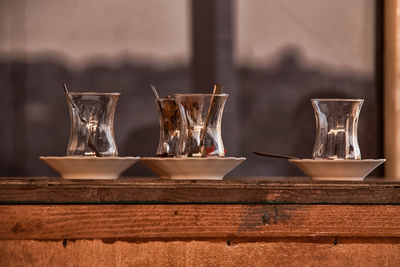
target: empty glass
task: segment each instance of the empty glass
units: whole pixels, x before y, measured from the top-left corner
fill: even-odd
[[[225,152],[222,140],[221,131],[221,123],[224,106],[228,96],[227,94],[177,94],[175,96],[181,115],[181,136],[179,144],[178,155],[180,157],[221,157],[225,156]]]
[[[363,99],[311,99],[314,110],[316,121],[316,134],[315,143],[313,151],[313,159],[329,159],[333,160],[342,159],[352,159],[361,160],[361,155],[358,142],[357,130],[359,114],[363,103]]]
[[[114,117],[116,105],[120,95],[119,93],[102,93],[88,92],[84,93],[70,92],[65,94],[69,106],[71,121],[71,128],[69,142],[67,149],[67,156],[95,156],[99,157],[108,156],[118,156],[117,147],[115,141],[113,129]]]
[[[156,98],[155,101],[158,110],[160,127],[160,135],[159,142],[157,150],[157,157],[175,157],[178,153],[178,149],[180,133],[180,116],[178,106],[174,98]]]

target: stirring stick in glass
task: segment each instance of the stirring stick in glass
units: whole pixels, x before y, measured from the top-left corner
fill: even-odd
[[[68,101],[71,103],[73,110],[74,108],[77,112],[78,117],[82,123],[83,123],[87,126],[88,124],[86,120],[80,115],[78,107],[76,106],[71,97],[67,88],[67,87],[66,83],[63,83],[64,91],[66,93]],[[88,146],[92,151],[95,155],[97,157],[102,157],[102,156],[98,151],[95,145],[93,144],[90,132],[88,128]]]
[[[158,99],[159,97],[158,93],[157,92],[156,87],[152,84],[150,84],[150,86],[152,90],[154,97],[154,98]]]
[[[204,124],[202,132],[201,132],[199,149],[202,157],[203,156],[204,156],[205,151],[204,146],[204,140],[208,125],[209,122],[211,117],[211,114],[214,108],[214,97],[216,94],[220,94],[222,92],[223,86],[218,84],[217,84],[213,86],[213,91],[209,106],[207,113],[206,119]]]

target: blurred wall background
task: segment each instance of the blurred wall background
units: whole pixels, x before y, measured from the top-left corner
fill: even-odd
[[[71,91],[117,91],[122,93],[117,109],[115,124],[115,133],[120,155],[153,156],[158,142],[158,120],[149,85],[156,84],[161,95],[183,92],[209,92],[214,82],[224,83],[226,92],[230,95],[223,121],[223,134],[228,154],[247,157],[247,161],[230,174],[240,176],[269,176],[302,175],[285,161],[261,158],[251,155],[252,149],[311,158],[315,132],[315,121],[309,99],[316,97],[333,97],[362,98],[366,100],[360,116],[359,134],[362,157],[376,158],[382,155],[382,124],[379,49],[379,1],[371,0],[247,0],[205,0],[208,4],[183,0],[170,1],[164,0],[139,1],[135,0],[96,1],[2,0],[0,5],[0,115],[2,126],[0,142],[0,176],[56,176],[52,170],[38,160],[41,155],[61,156],[65,154],[69,133],[69,116],[61,83],[66,82]],[[209,62],[217,71],[228,72],[213,79],[208,75],[210,66],[195,66],[194,58],[210,56],[208,46],[218,47]],[[153,175],[138,163],[126,172],[126,176]],[[214,25],[212,34],[203,35],[210,23]],[[200,34],[205,38],[204,46],[197,46]]]

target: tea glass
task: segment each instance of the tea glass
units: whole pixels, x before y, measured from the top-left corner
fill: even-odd
[[[160,129],[160,133],[159,142],[157,150],[157,157],[173,157],[177,156],[178,152],[178,148],[180,135],[180,115],[179,111],[178,106],[174,98],[156,98],[155,103],[157,107],[159,118]]]
[[[224,106],[228,96],[227,94],[176,94],[175,98],[179,108],[181,116],[181,136],[178,149],[178,157],[225,157],[225,152],[221,134],[221,123]]]
[[[364,100],[360,99],[311,99],[316,121],[316,135],[313,153],[313,159],[346,160],[348,159],[361,160],[361,154],[358,142],[358,137],[357,133],[359,114]]]
[[[86,92],[82,93],[74,92],[65,93],[69,107],[71,122],[71,128],[69,142],[67,149],[67,156],[95,156],[99,157],[118,156],[118,152],[115,140],[113,128],[115,109],[120,93],[108,93]]]

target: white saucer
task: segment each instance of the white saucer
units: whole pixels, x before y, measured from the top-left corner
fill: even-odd
[[[354,160],[324,160],[302,159],[289,159],[289,163],[290,162],[300,169],[313,180],[341,181],[361,181],[371,172],[377,167],[381,164],[387,160],[385,159],[376,159]]]
[[[217,158],[212,157],[208,158],[170,158],[146,157],[139,160],[147,167],[155,173],[162,179],[183,180],[222,180],[225,175],[236,167],[246,159],[244,158],[225,157]]]
[[[47,156],[49,157],[40,157],[41,160],[60,174],[63,178],[70,179],[117,179],[121,173],[127,169],[139,160],[139,157],[85,157],[75,156],[53,157]]]

